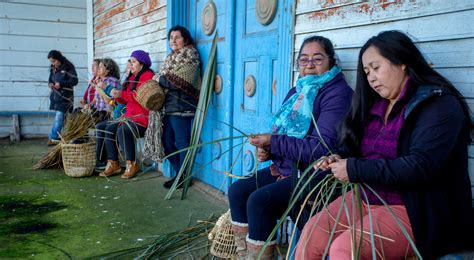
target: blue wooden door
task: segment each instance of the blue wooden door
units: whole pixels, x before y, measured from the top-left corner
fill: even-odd
[[[207,9],[209,16],[210,1],[190,1],[189,13],[190,23],[189,28],[196,41],[196,46],[199,51],[201,57],[203,73],[208,61],[208,57],[214,36],[217,31],[219,37],[217,51],[217,74],[220,78],[221,83],[221,93],[213,91],[212,98],[201,138],[203,145],[198,154],[194,168],[194,176],[203,181],[223,191],[227,191],[230,179],[223,172],[229,168],[231,156],[230,148],[232,143],[231,140],[218,142],[216,141],[233,135],[228,126],[232,124],[232,114],[228,112],[232,110],[232,70],[233,60],[231,59],[232,37],[233,32],[230,28],[233,22],[233,18],[234,6],[232,1],[218,0],[212,2],[212,10],[215,10],[216,15],[214,32],[208,36],[203,27],[203,19],[207,19],[207,24],[212,21],[212,17],[205,17]]]
[[[237,20],[236,24],[235,49],[236,53],[234,67],[235,74],[234,87],[234,108],[233,125],[241,131],[247,134],[254,133],[269,133],[272,114],[279,108],[283,95],[288,91],[288,84],[283,81],[288,80],[288,76],[284,79],[283,74],[290,75],[290,70],[283,71],[281,65],[290,63],[290,60],[282,60],[282,53],[287,52],[290,58],[291,49],[284,46],[288,39],[292,38],[291,34],[284,34],[283,26],[292,25],[283,23],[291,13],[286,13],[286,1],[276,1],[278,6],[273,20],[265,26],[257,20],[256,0],[237,1],[236,12]],[[268,162],[258,164],[255,155],[255,147],[249,144],[245,137],[234,140],[234,146],[244,144],[234,149],[233,160],[237,161],[233,174],[240,175],[248,175],[260,168],[268,166]],[[240,135],[235,130],[234,135]]]
[[[255,169],[254,149],[247,144],[239,146],[246,139],[237,136],[242,135],[234,129],[247,133],[268,132],[271,115],[279,105],[288,88],[290,75],[291,53],[291,1],[276,1],[279,3],[273,21],[267,25],[263,25],[257,21],[255,9],[255,0],[230,1],[220,0],[212,1],[216,14],[216,21],[215,30],[210,36],[203,31],[203,24],[209,24],[209,17],[205,18],[205,10],[209,8],[211,1],[189,1],[189,22],[188,26],[195,39],[197,48],[200,53],[204,71],[206,65],[213,37],[217,31],[219,37],[217,52],[217,74],[220,78],[221,89],[219,93],[214,91],[202,137],[202,143],[212,143],[203,146],[198,155],[194,169],[194,176],[211,185],[225,192],[232,181],[224,172],[228,172],[235,163],[232,173],[238,175],[247,174]],[[244,84],[246,77],[251,75],[255,80],[256,86],[254,95],[244,95]],[[226,141],[215,142],[228,137]],[[286,58],[283,64],[279,61]]]

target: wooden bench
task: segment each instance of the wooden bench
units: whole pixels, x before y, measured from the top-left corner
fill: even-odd
[[[0,116],[8,117],[12,117],[12,129],[10,133],[10,139],[13,141],[20,141],[21,137],[20,118],[22,116],[50,116],[54,117],[56,112],[52,111],[0,111]]]

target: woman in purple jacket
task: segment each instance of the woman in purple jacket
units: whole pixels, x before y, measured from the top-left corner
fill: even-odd
[[[250,178],[240,180],[231,185],[228,196],[230,205],[233,228],[239,256],[243,257],[256,258],[277,222],[287,207],[290,197],[292,186],[291,176],[292,166],[296,163],[300,169],[305,169],[312,162],[323,156],[328,154],[328,149],[335,148],[337,137],[337,126],[348,109],[353,92],[345,80],[340,68],[336,64],[334,48],[330,40],[320,36],[314,36],[304,40],[299,52],[298,61],[300,74],[295,87],[291,88],[280,110],[273,116],[271,134],[258,135],[249,138],[249,142],[258,148],[258,161],[272,160],[271,166],[258,171],[256,175]],[[273,253],[275,241],[272,241],[265,251],[262,259],[269,259]],[[317,125],[316,129],[313,122]]]
[[[319,168],[330,169],[335,178],[342,182],[360,183],[361,207],[354,206],[353,201],[359,200],[355,192],[349,191],[322,210],[309,221],[304,228],[298,243],[295,259],[325,259],[325,253],[332,259],[351,259],[360,248],[360,259],[403,259],[416,253],[424,259],[434,259],[448,253],[472,247],[471,189],[469,180],[467,147],[470,141],[470,126],[469,109],[458,90],[446,79],[430,67],[410,38],[398,31],[386,31],[370,39],[360,50],[357,72],[357,84],[351,109],[344,122],[341,133],[343,146],[339,150],[339,155],[330,156]],[[343,212],[338,220],[334,219],[341,207]],[[411,244],[408,235],[417,247]]]

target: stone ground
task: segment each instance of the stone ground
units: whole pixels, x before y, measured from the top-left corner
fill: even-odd
[[[158,172],[148,172],[130,180],[123,180],[118,176],[107,179],[96,175],[84,178],[71,178],[65,175],[63,170],[32,170],[31,168],[50,148],[45,146],[45,139],[36,139],[13,143],[5,139],[0,142],[0,258],[24,258],[49,259],[86,258],[109,252],[144,245],[154,235],[180,230],[197,221],[208,218],[212,214],[219,216],[228,208],[222,199],[223,195],[197,182],[190,188],[187,199],[181,201],[179,189],[170,200],[163,200],[167,190],[161,186],[166,179]],[[218,194],[210,197],[209,193]]]

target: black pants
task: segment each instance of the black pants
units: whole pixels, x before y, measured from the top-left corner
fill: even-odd
[[[268,167],[258,171],[256,175],[248,179],[241,179],[231,185],[229,189],[228,194],[232,220],[242,224],[248,224],[249,232],[249,238],[253,240],[262,241],[266,240],[282,215],[288,206],[291,194],[292,180],[289,178],[277,181],[277,177],[271,175],[270,169]]]
[[[124,151],[126,160],[135,161],[136,157],[135,152],[135,138],[143,137],[147,128],[133,122],[122,123],[109,121],[103,121],[96,125],[97,132],[96,155],[96,160],[103,162],[107,159],[108,160],[118,161],[118,143],[123,151]]]

